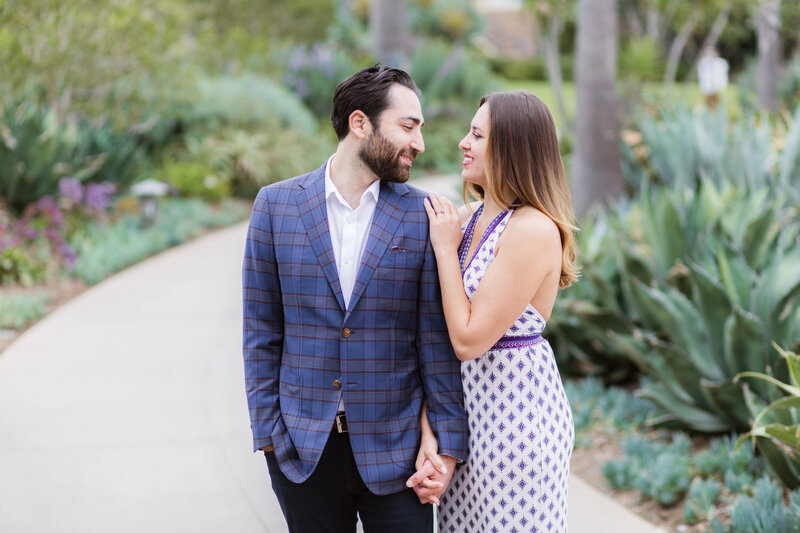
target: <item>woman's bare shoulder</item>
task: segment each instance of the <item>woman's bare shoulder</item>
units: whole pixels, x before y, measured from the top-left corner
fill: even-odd
[[[463,205],[458,208],[458,213],[462,224],[478,209],[482,202],[476,201],[469,204]]]
[[[552,245],[560,247],[561,241],[560,233],[558,227],[554,221],[541,211],[533,207],[525,206],[518,209],[512,218],[506,231],[511,240],[534,244],[538,247]]]

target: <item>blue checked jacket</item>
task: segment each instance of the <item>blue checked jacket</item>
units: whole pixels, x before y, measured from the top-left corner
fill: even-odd
[[[419,417],[423,398],[427,399],[427,414],[439,441],[440,451],[462,460],[467,458],[468,431],[460,375],[460,365],[451,348],[443,315],[435,260],[428,236],[428,220],[423,204],[424,192],[405,184],[383,182],[348,310],[344,306],[327,220],[323,168],[261,189],[256,199],[251,216],[243,264],[243,351],[246,386],[254,450],[272,444],[282,472],[293,482],[303,482],[314,470],[331,431],[342,394],[346,405],[350,442],[361,477],[374,494],[388,494],[405,489],[405,480],[413,473],[420,432]]]

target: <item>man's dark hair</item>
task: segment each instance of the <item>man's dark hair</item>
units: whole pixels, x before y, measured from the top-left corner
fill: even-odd
[[[331,120],[335,132],[339,140],[345,139],[349,131],[349,117],[355,110],[362,110],[376,129],[378,126],[378,117],[389,106],[388,95],[390,89],[393,84],[399,84],[412,90],[419,96],[420,92],[410,75],[401,69],[375,65],[363,69],[338,85],[334,93]]]

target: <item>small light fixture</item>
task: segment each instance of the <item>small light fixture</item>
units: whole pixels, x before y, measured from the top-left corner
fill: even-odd
[[[131,193],[138,198],[140,206],[141,222],[140,220],[141,227],[146,228],[154,225],[158,217],[158,212],[159,198],[163,196],[167,193],[169,186],[165,183],[152,179],[147,179],[131,187]]]

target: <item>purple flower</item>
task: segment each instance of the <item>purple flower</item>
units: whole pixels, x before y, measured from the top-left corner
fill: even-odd
[[[80,204],[83,198],[83,188],[80,182],[77,178],[63,178],[59,180],[59,189],[61,196],[69,199],[74,204]]]
[[[110,206],[110,199],[116,189],[114,185],[107,182],[101,183],[91,183],[86,186],[85,193],[85,199],[86,205],[92,209],[99,211],[104,211]]]
[[[58,250],[64,259],[68,267],[71,267],[77,259],[77,255],[73,249],[66,242],[62,242],[59,247]]]

